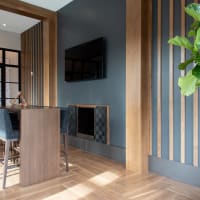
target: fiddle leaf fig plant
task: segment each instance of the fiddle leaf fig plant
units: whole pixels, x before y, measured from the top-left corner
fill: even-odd
[[[195,91],[200,85],[200,4],[195,3],[191,3],[193,4],[189,4],[185,9],[185,12],[193,18],[194,20],[186,37],[177,36],[168,40],[168,43],[177,46],[184,48],[191,52],[190,56],[189,60],[188,58],[185,62],[179,64],[178,67],[181,70],[186,70],[189,65],[193,63],[193,68],[187,71],[186,75],[184,76],[179,77],[178,84],[181,90],[181,94],[187,96],[192,95]]]

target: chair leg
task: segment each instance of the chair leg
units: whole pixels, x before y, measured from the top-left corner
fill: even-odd
[[[67,141],[68,143],[67,139],[67,135],[66,134],[62,135],[64,136],[64,145],[65,157],[66,167],[66,171],[70,170],[69,169],[68,162],[68,145]]]
[[[10,141],[6,141],[5,144],[5,151],[4,162],[4,166],[3,181],[3,187],[2,185],[3,189],[5,189],[6,183],[7,172],[8,164],[9,151],[10,145]]]

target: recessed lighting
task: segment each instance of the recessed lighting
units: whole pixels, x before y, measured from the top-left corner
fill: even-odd
[[[3,27],[6,27],[6,24],[5,23],[1,25],[5,26]]]

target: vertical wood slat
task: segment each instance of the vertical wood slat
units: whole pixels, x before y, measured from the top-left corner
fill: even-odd
[[[198,167],[198,105],[199,107],[198,102],[198,90],[194,93],[193,104],[193,112],[194,116],[193,123],[194,128],[193,129],[193,165],[196,167]]]
[[[148,172],[148,159],[143,159],[148,157],[150,147],[149,143],[150,139],[151,129],[150,121],[151,117],[151,76],[152,78],[151,71],[151,66],[152,62],[151,58],[152,52],[152,45],[151,41],[152,35],[152,0],[148,0],[148,3],[144,0],[142,2],[142,12],[140,13],[146,13],[146,15],[142,15],[141,18],[142,19],[141,23],[142,23],[141,27],[142,31],[141,50],[142,50],[141,65],[142,70],[141,71],[142,76],[141,79],[147,81],[140,81],[142,82],[141,87],[142,87],[141,98],[142,114],[141,118],[142,120],[141,129],[142,135],[141,139],[143,144],[142,145],[142,154],[143,162],[142,166],[143,168],[142,172]]]
[[[152,14],[153,16],[153,0],[151,0],[149,4],[150,5],[149,8],[149,19],[147,23],[149,24],[149,27],[147,27],[149,30],[149,39],[150,39],[148,43],[149,43],[149,67],[149,72],[148,76],[150,77],[149,84],[149,155],[152,155],[152,39],[153,19]]]
[[[194,130],[193,135],[193,165],[196,167],[198,167],[198,116],[199,118],[198,113],[198,90],[196,90],[195,94],[194,92],[193,105],[193,117],[194,115],[193,124],[194,127],[193,132]],[[194,0],[194,3],[198,3],[198,0]]]
[[[185,163],[185,97],[183,96],[181,96],[181,163]],[[184,10],[185,4],[185,0],[181,0],[181,36],[185,36],[185,14]],[[185,49],[183,48],[181,48],[181,62],[184,62],[185,60]],[[181,72],[181,76],[183,76],[185,75],[185,71],[182,70]]]
[[[174,90],[174,81],[173,64],[173,45],[170,45],[169,48],[169,110],[170,108],[169,113],[169,159],[172,160],[173,160],[173,151],[174,153],[173,146],[174,142],[173,139],[173,135],[174,129],[173,131],[174,122],[173,124],[174,106],[174,94],[173,96]],[[173,22],[174,18],[174,10],[173,1],[175,0],[170,0],[170,10],[169,17],[170,27],[169,34],[169,38],[172,38],[173,36],[174,28],[173,30],[174,24]]]
[[[34,45],[33,38],[34,36],[33,29],[34,28],[30,29],[30,35],[31,35],[30,39],[30,43],[31,53],[30,51],[31,59],[31,63],[30,61],[31,68],[31,72],[33,72],[33,67],[34,63],[32,62],[34,62],[33,53],[34,46],[32,45]],[[33,78],[31,78],[31,104],[34,105],[33,98],[34,89],[33,84]],[[28,77],[30,77],[30,73],[29,72]]]
[[[50,81],[50,68],[49,70],[50,61],[49,48],[50,50],[49,44],[50,46],[49,41],[49,35],[46,34],[46,32],[43,32],[43,35],[48,35],[45,37],[43,36],[44,40],[43,41],[43,45],[44,47],[46,43],[46,48],[44,48],[43,55],[44,59],[43,64],[44,62],[44,76],[43,80],[44,90],[44,105],[50,105],[50,98],[49,100],[50,94],[50,85],[49,87]],[[50,25],[48,21],[43,21],[43,25],[44,29],[48,32],[50,32]]]
[[[162,5],[161,0],[158,0],[158,18],[157,35],[157,39],[158,37],[157,44],[158,53],[157,62],[157,102],[158,100],[157,105],[157,156],[160,157],[161,157],[161,85],[161,67],[162,69],[161,62],[161,16],[161,7]]]

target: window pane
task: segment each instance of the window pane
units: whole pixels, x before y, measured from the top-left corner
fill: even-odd
[[[18,78],[18,68],[12,67],[6,67],[6,82],[18,82],[19,81]]]
[[[10,83],[6,83],[6,98],[15,98],[17,96],[19,89],[19,88],[18,84]]]
[[[11,106],[11,100],[13,99],[6,99],[5,104],[6,102],[6,106]]]
[[[6,51],[5,55],[6,59],[6,61],[5,59],[6,64],[16,65],[20,64],[18,62],[18,53],[16,52]]]
[[[0,50],[0,63],[2,63],[2,50]]]

